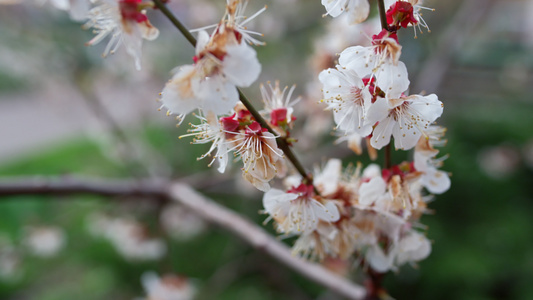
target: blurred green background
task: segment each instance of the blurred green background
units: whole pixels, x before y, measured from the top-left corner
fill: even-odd
[[[533,0],[471,1],[426,1],[424,5],[437,9],[423,14],[432,31],[414,38],[410,30],[401,31],[402,58],[409,70],[413,93],[436,92],[446,108],[439,124],[447,127],[448,144],[440,152],[450,154],[442,169],[452,173],[452,188],[429,205],[436,213],[422,218],[433,244],[432,254],[417,267],[407,266],[385,278],[385,286],[395,299],[533,299],[533,290],[530,283],[533,276],[533,193],[533,101],[530,96],[533,88],[533,35],[530,31],[533,15]],[[23,4],[0,6],[0,171],[2,177],[29,175],[78,175],[110,178],[158,176],[183,177],[204,172],[214,181],[205,194],[260,224],[266,219],[260,213],[262,195],[240,181],[237,166],[229,174],[221,175],[206,167],[207,161],[195,161],[207,148],[177,138],[187,130],[188,119],[180,128],[175,128],[175,120],[158,111],[157,96],[175,66],[189,63],[194,50],[158,12],[149,12],[152,23],[161,30],[161,36],[154,42],[144,44],[143,71],[136,72],[124,49],[104,60],[100,56],[106,43],[89,48],[82,45],[92,37],[63,12],[28,1]],[[334,295],[288,270],[221,229],[213,227],[183,242],[162,234],[158,219],[161,207],[145,199],[113,200],[91,197],[26,197],[3,198],[0,204],[0,234],[21,249],[26,226],[59,226],[65,231],[67,244],[55,257],[43,259],[20,250],[15,277],[0,279],[0,299],[131,299],[143,295],[139,276],[147,270],[182,274],[192,279],[199,291],[197,299],[337,299]],[[318,52],[315,40],[326,34],[325,27],[332,18],[322,18],[323,8],[318,1],[266,1],[270,8],[249,27],[265,33],[266,46],[256,49],[264,70],[258,82],[279,79],[283,85],[298,84],[297,93],[307,96],[303,103],[317,102],[312,57]],[[95,213],[141,220],[151,235],[163,238],[168,246],[168,254],[160,261],[133,262],[125,259],[104,239],[92,236],[87,229],[87,217]],[[368,161],[345,150],[345,145],[332,146],[329,128],[322,137],[301,129],[302,138],[314,141],[295,145],[297,153],[318,152],[317,156],[306,155],[306,165],[319,164],[324,156],[342,157],[345,162]],[[190,28],[216,23],[224,1],[174,1],[169,5]],[[308,118],[307,123],[327,123],[331,114],[325,111]],[[259,105],[258,84],[244,90]],[[265,3],[256,1],[249,6],[259,8]],[[405,154],[396,153],[395,160],[405,159]],[[361,278],[354,269],[355,281]],[[264,227],[274,234],[270,224]]]

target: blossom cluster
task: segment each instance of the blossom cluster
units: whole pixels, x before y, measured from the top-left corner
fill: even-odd
[[[449,173],[439,170],[445,157],[436,158],[439,152],[436,148],[445,144],[444,135],[446,129],[433,124],[443,113],[443,105],[435,94],[427,95],[408,94],[409,80],[406,66],[400,59],[402,47],[398,41],[397,30],[410,26],[428,28],[420,17],[420,1],[391,1],[386,14],[387,28],[372,36],[371,46],[351,46],[340,52],[337,66],[322,71],[319,75],[326,109],[332,111],[336,130],[359,145],[365,138],[372,153],[393,143],[397,150],[414,150],[414,160],[382,168],[374,164],[363,168],[360,164],[342,169],[341,160],[331,159],[322,170],[315,170],[312,183],[298,175],[284,179],[285,190],[271,189],[262,197],[265,210],[273,220],[278,231],[286,236],[298,236],[293,248],[295,253],[321,260],[333,258],[349,261],[355,259],[379,273],[394,270],[406,263],[414,263],[427,257],[431,250],[431,244],[422,231],[426,227],[420,223],[420,216],[428,212],[427,203],[434,198],[432,194],[444,193],[450,186]],[[365,18],[367,1],[324,1],[327,13],[334,17],[347,13],[352,14],[353,22],[358,22]]]

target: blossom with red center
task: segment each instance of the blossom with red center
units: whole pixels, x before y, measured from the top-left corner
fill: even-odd
[[[236,87],[248,87],[256,80],[259,75],[261,68],[254,49],[249,46],[240,34],[236,34],[235,28],[229,25],[226,18],[234,18],[237,11],[232,5],[237,5],[240,1],[234,1],[228,4],[228,11],[211,36],[205,31],[201,30],[198,35],[193,65],[182,66],[168,83],[163,90],[161,100],[164,106],[169,112],[180,115],[189,113],[197,109],[203,110],[206,114],[211,112],[218,116],[229,113],[239,101],[239,97]]]
[[[265,210],[279,225],[278,229],[282,232],[289,233],[305,234],[310,233],[316,229],[319,221],[330,222],[336,222],[340,217],[338,209],[333,202],[319,199],[314,192],[313,185],[302,184],[292,188],[285,192],[277,189],[272,189],[266,193],[263,198],[263,203]]]
[[[146,21],[148,20],[147,16],[143,13],[141,11],[139,4],[141,4],[142,0],[120,0],[119,3],[119,7],[121,15],[124,20],[133,20],[139,23]]]
[[[142,39],[153,40],[159,36],[159,30],[151,25],[143,9],[146,5],[143,6],[140,0],[123,0],[119,1],[109,0],[97,0],[98,5],[90,10],[88,14],[89,21],[83,26],[84,29],[93,28],[96,35],[93,39],[86,43],[86,45],[93,45],[98,43],[111,34],[111,38],[103,54],[104,57],[115,52],[121,44],[124,44],[128,53],[134,58],[136,68],[140,70]]]
[[[328,104],[327,109],[332,110],[337,128],[348,134],[356,133],[363,137],[368,136],[372,130],[372,124],[366,123],[366,115],[368,108],[371,103],[371,96],[368,88],[355,71],[337,66],[337,69],[329,69],[322,71],[319,75],[319,79],[323,86],[323,95],[324,99],[320,101]]]
[[[443,112],[443,104],[438,99],[435,93],[427,96],[414,95],[408,96],[401,96],[395,99],[388,100],[383,98],[378,99],[369,109],[367,116],[369,122],[373,124],[378,123],[373,130],[371,145],[378,150],[389,143],[392,135],[394,138],[394,144],[397,149],[407,150],[414,147],[422,134]]]
[[[392,5],[389,9],[386,14],[387,22],[390,25],[398,27],[399,26],[406,28],[409,24],[416,25],[419,21],[414,17],[413,10],[413,6],[408,2],[402,1],[398,1]]]
[[[301,100],[300,96],[292,100],[292,96],[296,86],[294,84],[290,89],[286,85],[282,90],[280,87],[279,81],[276,81],[274,86],[269,82],[267,82],[267,86],[261,84],[260,89],[265,109],[261,112],[268,119],[270,124],[274,126],[274,130],[281,135],[288,136],[290,128],[292,130],[293,122],[297,119],[292,114],[294,110],[293,106]]]
[[[375,86],[379,87],[388,99],[392,95],[402,94],[409,86],[409,81],[405,64],[399,60],[401,53],[401,47],[395,38],[394,34],[383,32],[375,36],[370,47],[355,46],[347,48],[340,53],[339,60],[339,65],[344,69],[348,69],[353,71],[361,78],[375,78]]]

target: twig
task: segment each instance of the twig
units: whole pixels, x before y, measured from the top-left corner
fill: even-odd
[[[308,181],[306,182],[312,182],[312,177],[305,170],[305,169],[292,150],[284,137],[278,137],[276,140],[279,147],[284,153],[287,158],[293,165],[300,175]],[[186,38],[193,46],[196,46],[196,40],[189,31],[174,15],[161,0],[153,0],[155,5],[175,26]],[[268,123],[255,108],[241,90],[237,88],[240,100],[260,125],[274,135],[277,136],[277,133],[272,129]],[[318,195],[318,192],[315,187],[315,191]]]
[[[305,261],[292,255],[290,249],[284,244],[272,237],[260,227],[236,213],[220,205],[198,193],[189,186],[182,183],[173,183],[163,180],[159,181],[149,180],[122,180],[67,178],[11,178],[0,180],[0,197],[22,195],[60,195],[89,194],[107,196],[138,196],[173,200],[181,204],[208,221],[218,225],[240,237],[254,248],[267,254],[276,259],[288,267],[315,282],[348,299],[362,299],[366,293],[364,288],[347,280],[331,272],[317,264]]]
[[[378,0],[378,7],[380,18],[381,25],[382,29],[390,30],[387,21],[386,16],[386,12],[385,7],[384,0]]]

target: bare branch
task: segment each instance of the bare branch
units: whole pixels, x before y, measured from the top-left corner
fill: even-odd
[[[347,280],[335,274],[315,263],[308,262],[292,255],[290,249],[284,244],[277,240],[260,227],[236,213],[214,202],[192,189],[189,185],[182,183],[171,183],[165,180],[110,180],[66,177],[58,178],[26,178],[12,178],[0,180],[0,196],[33,195],[60,195],[89,194],[105,196],[137,196],[169,199],[180,203],[208,221],[218,225],[240,237],[254,248],[269,255],[288,267],[315,282],[348,299],[362,299],[366,293],[364,288]]]

